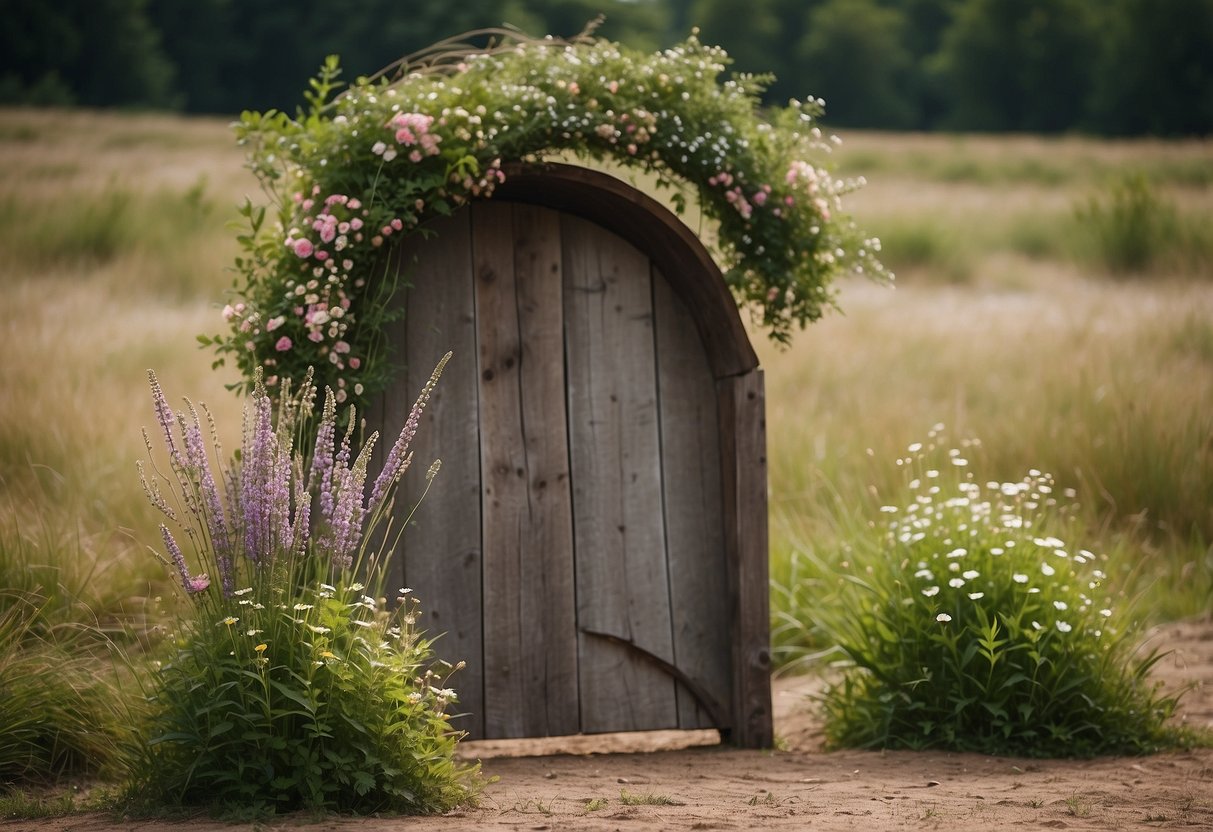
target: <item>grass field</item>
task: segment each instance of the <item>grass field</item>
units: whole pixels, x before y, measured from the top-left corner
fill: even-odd
[[[896,290],[848,280],[839,287],[843,314],[830,315],[781,351],[754,334],[767,373],[774,606],[783,621],[811,602],[821,566],[845,557],[847,537],[899,488],[894,458],[940,422],[953,440],[980,438],[972,465],[981,479],[1016,478],[1029,468],[1046,469],[1078,494],[1080,530],[1088,547],[1110,553],[1116,585],[1158,619],[1188,615],[1213,607],[1213,223],[1213,142],[1103,142],[1095,140],[850,134],[835,158],[840,170],[871,182],[849,202],[861,225],[884,238],[887,262],[900,274]],[[139,427],[153,423],[143,370],[155,367],[170,395],[205,400],[228,430],[238,424],[239,401],[224,389],[232,370],[214,371],[193,335],[215,328],[235,246],[228,224],[245,195],[259,196],[223,121],[169,117],[9,110],[0,112],[0,231],[5,355],[0,367],[0,545],[12,570],[31,558],[87,577],[90,614],[128,615],[161,574],[143,548],[157,539],[155,518],[139,487],[133,464],[144,452]]]

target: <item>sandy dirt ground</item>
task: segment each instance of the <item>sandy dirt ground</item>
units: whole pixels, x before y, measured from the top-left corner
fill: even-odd
[[[322,832],[381,832],[416,829],[468,832],[475,830],[743,830],[943,829],[950,830],[1051,829],[1100,830],[1141,829],[1213,829],[1213,749],[1142,757],[1068,761],[1042,761],[948,753],[821,751],[820,727],[808,696],[820,683],[811,676],[775,680],[776,731],[783,750],[764,752],[742,751],[716,746],[669,750],[673,744],[705,740],[704,734],[621,735],[609,738],[465,744],[465,750],[484,759],[484,773],[498,779],[486,788],[479,807],[428,818],[337,818],[291,817],[235,826],[204,819],[184,822],[120,821],[96,813],[36,822],[0,822],[0,832],[30,829],[82,832],[173,829],[182,831],[301,829]],[[1167,625],[1153,632],[1149,642],[1173,651],[1157,668],[1157,676],[1170,688],[1194,684],[1183,700],[1183,718],[1192,724],[1213,727],[1213,619]],[[524,751],[544,756],[506,756]]]

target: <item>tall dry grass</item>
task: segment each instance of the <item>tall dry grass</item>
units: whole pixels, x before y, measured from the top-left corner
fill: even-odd
[[[851,529],[896,481],[889,461],[937,422],[983,441],[982,477],[1017,477],[1030,467],[1048,469],[1077,491],[1094,545],[1116,552],[1126,592],[1146,592],[1160,615],[1187,614],[1210,607],[1213,568],[1207,546],[1213,539],[1213,287],[1206,258],[1118,280],[1080,249],[1080,207],[1136,172],[1183,222],[1213,224],[1213,142],[1103,142],[1094,140],[853,134],[835,157],[841,171],[871,180],[849,203],[863,226],[886,235],[885,254],[904,270],[897,290],[850,282],[842,287],[843,315],[829,315],[780,352],[755,333],[767,374],[774,576],[788,583],[795,552],[839,558]],[[231,371],[214,373],[192,336],[214,328],[235,247],[226,223],[255,186],[222,120],[87,113],[0,111],[0,283],[6,292],[0,315],[5,347],[0,373],[0,529],[32,516],[96,540],[96,556],[117,574],[155,577],[139,547],[155,540],[155,517],[145,503],[132,467],[144,451],[138,428],[152,422],[142,371],[154,366],[171,392],[206,400],[228,432],[238,423],[238,401],[223,388]],[[797,607],[777,598],[777,610],[794,615]]]

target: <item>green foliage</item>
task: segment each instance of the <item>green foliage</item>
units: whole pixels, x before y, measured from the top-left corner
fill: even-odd
[[[1103,46],[1094,75],[1094,88],[1088,100],[1089,125],[1103,133],[1115,135],[1149,134],[1169,136],[1207,135],[1213,131],[1213,31],[1213,0],[1170,0],[1160,3],[1149,0],[1112,0],[1104,4],[1099,33]]]
[[[1091,66],[1097,43],[1088,4],[1075,0],[970,0],[959,7],[955,20],[947,31],[936,60],[946,81],[952,113],[946,124],[953,129],[1058,131],[1074,124],[1089,91]]]
[[[1091,256],[1097,264],[1115,274],[1139,273],[1158,267],[1174,250],[1180,236],[1180,223],[1174,206],[1158,195],[1142,175],[1127,177],[1109,188],[1104,198],[1093,197],[1076,209],[1076,218],[1089,243]]]
[[[276,377],[299,377],[313,365],[319,381],[337,391],[338,400],[362,401],[382,388],[389,374],[382,356],[382,325],[390,318],[391,252],[402,239],[477,198],[488,198],[507,177],[502,165],[562,153],[610,160],[652,176],[657,188],[673,188],[677,205],[695,190],[702,212],[715,223],[719,260],[733,294],[780,343],[833,304],[833,279],[850,270],[883,280],[891,277],[875,257],[879,242],[864,237],[842,212],[842,197],[863,182],[838,180],[818,161],[830,148],[815,125],[820,103],[792,101],[787,108],[759,112],[761,80],[746,75],[724,78],[728,56],[692,37],[677,47],[649,56],[588,36],[571,43],[519,39],[487,52],[456,48],[401,66],[397,79],[359,80],[327,106],[338,67],[330,60],[309,96],[310,110],[291,120],[280,112],[245,113],[236,132],[273,203],[267,207],[248,205],[234,302],[225,311],[231,332],[202,338],[218,348],[220,363],[231,357],[249,379],[263,369],[270,384]]]
[[[33,0],[10,0],[5,6],[5,25],[0,32],[0,95],[5,103],[78,104],[89,106],[171,106],[173,70],[161,48],[159,34],[151,24],[146,13],[147,0],[66,0],[50,5]]]
[[[222,606],[182,622],[175,649],[157,673],[146,747],[135,765],[129,795],[133,805],[147,807],[181,806],[252,807],[271,812],[302,808],[353,811],[436,812],[466,801],[473,792],[474,771],[453,761],[458,734],[446,724],[446,710],[456,699],[445,678],[426,668],[431,658],[430,643],[416,632],[417,604],[408,600],[391,614],[358,583],[331,585],[316,582],[302,563],[295,563],[261,577]]]
[[[914,125],[916,115],[909,87],[911,58],[903,44],[904,18],[899,9],[880,6],[875,0],[830,0],[811,11],[805,33],[799,45],[799,61],[805,85],[828,102],[831,121],[849,126],[903,129]]]
[[[303,808],[358,812],[389,811],[422,813],[446,810],[474,796],[477,769],[454,762],[453,753],[461,734],[448,726],[446,709],[457,700],[447,681],[454,668],[431,669],[432,648],[416,629],[417,603],[406,588],[397,589],[395,611],[387,609],[383,581],[398,530],[386,529],[395,487],[411,459],[407,449],[449,353],[437,366],[368,490],[367,468],[377,435],[354,448],[353,423],[338,437],[335,397],[327,390],[322,414],[311,436],[315,391],[306,378],[294,394],[287,388],[275,411],[259,379],[246,415],[241,451],[227,468],[213,471],[196,408],[173,414],[154,375],[149,373],[157,418],[168,452],[169,473],[139,468],[147,497],[192,544],[194,558],[187,559],[167,525],[160,526],[166,552],[159,556],[180,579],[186,605],[178,617],[171,653],[150,679],[149,716],[130,767],[127,803],[141,812],[189,805],[262,813]],[[436,462],[427,473],[430,482],[439,470]],[[198,574],[191,559],[208,571]]]
[[[835,745],[864,747],[943,748],[989,754],[1061,756],[1151,752],[1187,741],[1165,724],[1177,700],[1152,688],[1147,674],[1159,655],[1135,656],[1135,628],[1112,610],[1103,591],[1105,559],[1058,538],[1069,528],[1067,501],[1058,499],[1052,478],[1035,470],[1018,482],[980,484],[967,469],[972,445],[943,453],[933,432],[927,448],[916,443],[899,463],[908,477],[901,504],[881,507],[885,520],[854,540],[834,580],[828,601],[818,601],[816,626],[844,652],[850,663],[824,696],[827,738]]]

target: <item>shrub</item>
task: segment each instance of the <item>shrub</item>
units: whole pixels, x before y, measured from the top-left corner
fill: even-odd
[[[857,539],[837,581],[837,597],[823,604],[819,625],[850,660],[841,678],[824,695],[827,740],[836,745],[863,747],[940,748],[994,754],[1069,756],[1154,751],[1180,739],[1165,725],[1177,701],[1151,687],[1147,674],[1159,655],[1135,656],[1133,631],[1101,596],[1103,558],[1064,543],[1067,508],[1054,497],[1052,477],[1034,470],[1017,483],[976,483],[960,450],[952,449],[945,460],[939,447],[915,444],[899,463],[909,472],[904,504],[880,508],[889,521],[872,525],[869,536]]]
[[[1114,273],[1121,274],[1144,272],[1161,264],[1181,237],[1178,215],[1172,204],[1156,194],[1144,177],[1139,175],[1126,178],[1111,187],[1104,198],[1093,197],[1076,209],[1076,216],[1081,228],[1085,233],[1095,262]]]
[[[264,387],[258,384],[246,416],[242,450],[232,468],[217,478],[210,468],[196,411],[173,415],[152,375],[156,411],[168,446],[171,475],[143,479],[150,498],[168,517],[178,520],[209,573],[195,573],[168,527],[162,526],[167,564],[177,573],[190,607],[180,620],[174,651],[153,678],[150,735],[134,767],[130,798],[151,805],[210,805],[270,811],[304,808],[365,812],[381,810],[424,812],[445,810],[472,796],[476,771],[452,760],[459,734],[447,725],[445,711],[457,700],[446,679],[455,668],[428,669],[431,644],[416,631],[417,603],[400,588],[394,613],[385,608],[382,581],[391,541],[388,534],[371,534],[391,503],[393,489],[412,458],[406,452],[445,358],[422,393],[367,497],[367,468],[375,435],[354,455],[352,419],[339,442],[333,392],[328,390],[308,464],[294,448],[307,431],[315,393],[308,380],[294,396],[287,388],[275,413]],[[172,505],[159,488],[167,482],[180,505]],[[220,481],[225,485],[227,507],[220,498]]]

